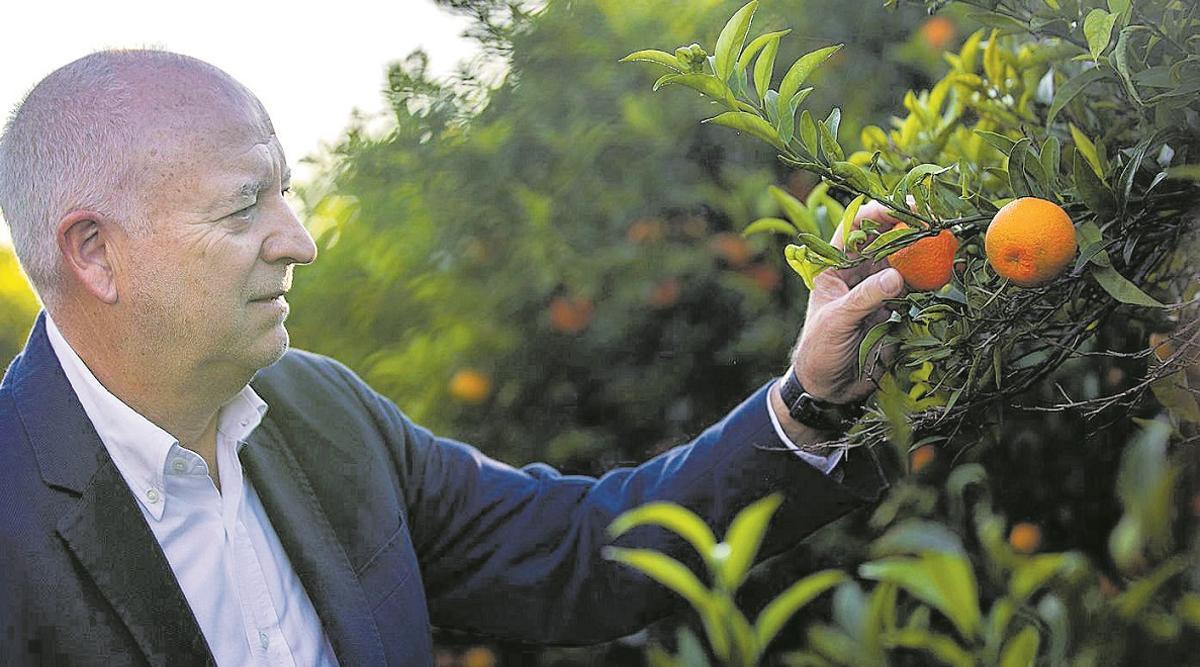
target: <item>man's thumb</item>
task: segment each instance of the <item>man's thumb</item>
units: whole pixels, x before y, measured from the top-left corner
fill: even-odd
[[[901,292],[903,287],[903,278],[895,268],[889,268],[875,274],[857,285],[844,297],[842,310],[851,323],[855,325],[881,307],[884,300],[898,296]]]

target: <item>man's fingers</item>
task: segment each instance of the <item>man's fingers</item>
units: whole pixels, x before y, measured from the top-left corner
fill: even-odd
[[[849,329],[856,328],[862,321],[880,308],[885,300],[899,295],[903,288],[903,280],[899,272],[893,268],[888,268],[873,275],[859,283],[845,295],[835,307],[842,325]]]

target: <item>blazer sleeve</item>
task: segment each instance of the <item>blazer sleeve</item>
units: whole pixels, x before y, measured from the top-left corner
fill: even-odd
[[[770,527],[759,559],[781,552],[816,529],[877,497],[881,480],[869,480],[858,492],[832,479],[781,447],[766,410],[766,385],[692,442],[672,449],[636,467],[615,469],[598,478],[562,474],[540,462],[519,469],[486,456],[472,446],[437,436],[410,421],[394,405],[338,364],[379,428],[388,448],[406,503],[410,529],[434,625],[537,643],[587,644],[625,636],[680,608],[676,594],[628,567],[601,557],[603,547],[610,544],[660,550],[700,571],[700,559],[687,544],[664,529],[650,526],[635,529],[613,542],[605,529],[620,513],[650,501],[671,501],[695,511],[721,536],[736,513],[750,503],[776,490],[786,498]]]

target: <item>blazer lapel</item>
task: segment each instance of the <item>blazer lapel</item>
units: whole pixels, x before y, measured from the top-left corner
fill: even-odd
[[[336,536],[305,473],[286,445],[282,434],[268,412],[260,426],[251,433],[238,455],[297,574],[323,623],[341,665],[366,665],[385,664],[386,658],[380,635],[360,583],[347,555]]]
[[[215,665],[205,639],[158,543],[115,465],[109,460],[98,469],[74,510],[62,518],[57,530],[112,605],[152,665]]]
[[[161,549],[128,488],[75,395],[46,336],[44,314],[38,317],[25,349],[4,380],[13,387],[13,394],[45,483],[79,498],[59,520],[57,531],[130,632],[148,661],[154,665],[178,665],[215,664],[201,631]]]

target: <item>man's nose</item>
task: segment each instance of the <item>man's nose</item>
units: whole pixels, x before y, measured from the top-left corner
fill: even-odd
[[[280,202],[278,206],[278,219],[274,221],[276,228],[263,244],[263,259],[269,263],[310,264],[315,260],[318,252],[314,240],[287,202]]]

